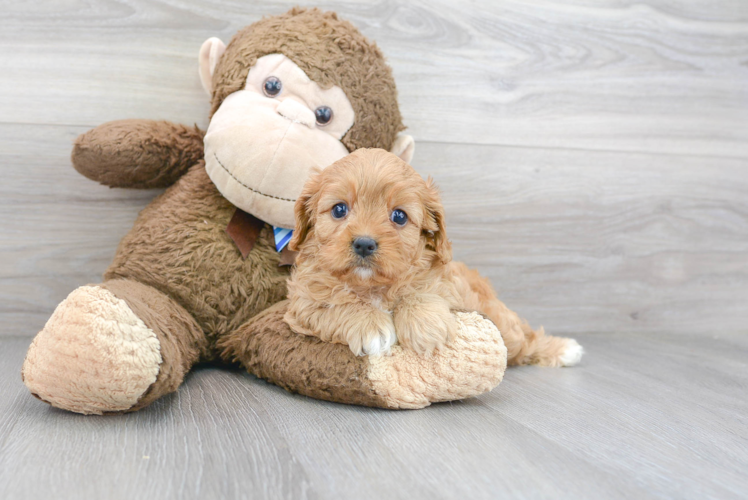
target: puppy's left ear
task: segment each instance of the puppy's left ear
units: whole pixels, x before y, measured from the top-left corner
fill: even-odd
[[[438,189],[435,185],[433,179],[429,178],[426,184],[423,200],[425,209],[423,229],[428,242],[427,246],[436,252],[438,259],[442,264],[446,264],[450,262],[452,258],[451,243],[447,237],[445,223],[445,213],[440,198]]]
[[[295,203],[294,207],[295,215],[295,226],[292,237],[288,244],[289,249],[293,251],[298,251],[300,246],[306,239],[313,226],[313,220],[315,213],[315,206],[320,185],[319,178],[322,172],[313,172],[308,180],[305,184],[301,194]]]

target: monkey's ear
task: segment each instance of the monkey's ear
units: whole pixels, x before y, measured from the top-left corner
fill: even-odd
[[[415,144],[413,137],[405,134],[398,134],[392,147],[391,152],[402,159],[405,162],[410,164],[414,154]]]
[[[304,186],[301,194],[294,204],[295,220],[295,226],[292,237],[288,245],[289,249],[293,251],[299,251],[299,246],[302,245],[313,226],[313,219],[315,216],[316,208],[315,208],[318,198],[320,171],[313,171],[309,179]]]
[[[212,79],[217,64],[221,56],[226,51],[226,45],[219,39],[215,37],[211,37],[202,44],[199,55],[199,72],[202,85],[207,94],[212,97],[213,88]]]
[[[445,219],[445,213],[440,198],[438,189],[431,178],[429,178],[425,189],[426,191],[423,196],[424,206],[426,210],[423,228],[429,245],[436,253],[440,263],[445,264],[449,263],[452,257],[451,244],[447,237]]]

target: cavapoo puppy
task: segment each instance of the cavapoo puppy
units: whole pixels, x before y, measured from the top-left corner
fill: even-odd
[[[318,337],[325,341],[347,344],[356,355],[377,355],[387,353],[395,342],[424,355],[450,341],[457,331],[452,309],[477,310],[488,316],[497,326],[507,347],[509,364],[534,364],[550,366],[574,365],[580,360],[583,350],[575,340],[544,335],[542,330],[533,330],[517,315],[500,302],[488,281],[463,264],[451,261],[451,246],[445,231],[445,218],[438,191],[431,180],[425,182],[412,167],[393,154],[379,149],[360,149],[311,176],[295,205],[296,225],[289,247],[299,252],[289,286],[289,308],[284,320],[297,332]]]

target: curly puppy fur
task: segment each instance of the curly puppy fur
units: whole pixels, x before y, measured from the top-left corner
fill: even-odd
[[[379,149],[360,149],[311,177],[295,206],[296,229],[290,246],[300,252],[289,285],[289,309],[284,318],[294,330],[326,341],[347,344],[356,355],[386,353],[395,341],[421,354],[428,354],[454,338],[456,327],[452,309],[474,309],[486,314],[499,328],[507,348],[509,365],[531,364],[558,366],[576,363],[582,350],[574,340],[544,335],[543,329],[533,330],[515,313],[500,302],[488,281],[461,263],[451,262],[451,246],[446,234],[444,212],[437,189],[432,180],[424,181],[413,168],[394,155]],[[373,254],[363,256],[354,250],[354,242],[362,237],[375,242]],[[344,217],[335,218],[330,210],[340,203],[345,203],[349,210]],[[407,213],[407,221],[403,226],[391,220],[394,209]]]

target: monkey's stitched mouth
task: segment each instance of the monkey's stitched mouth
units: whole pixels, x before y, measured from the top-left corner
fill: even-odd
[[[267,194],[263,193],[262,192],[247,185],[235,176],[220,160],[214,151],[213,156],[217,162],[225,172],[239,184],[248,190],[256,194],[269,198],[289,202],[294,203],[298,200],[294,199],[290,199]]]

